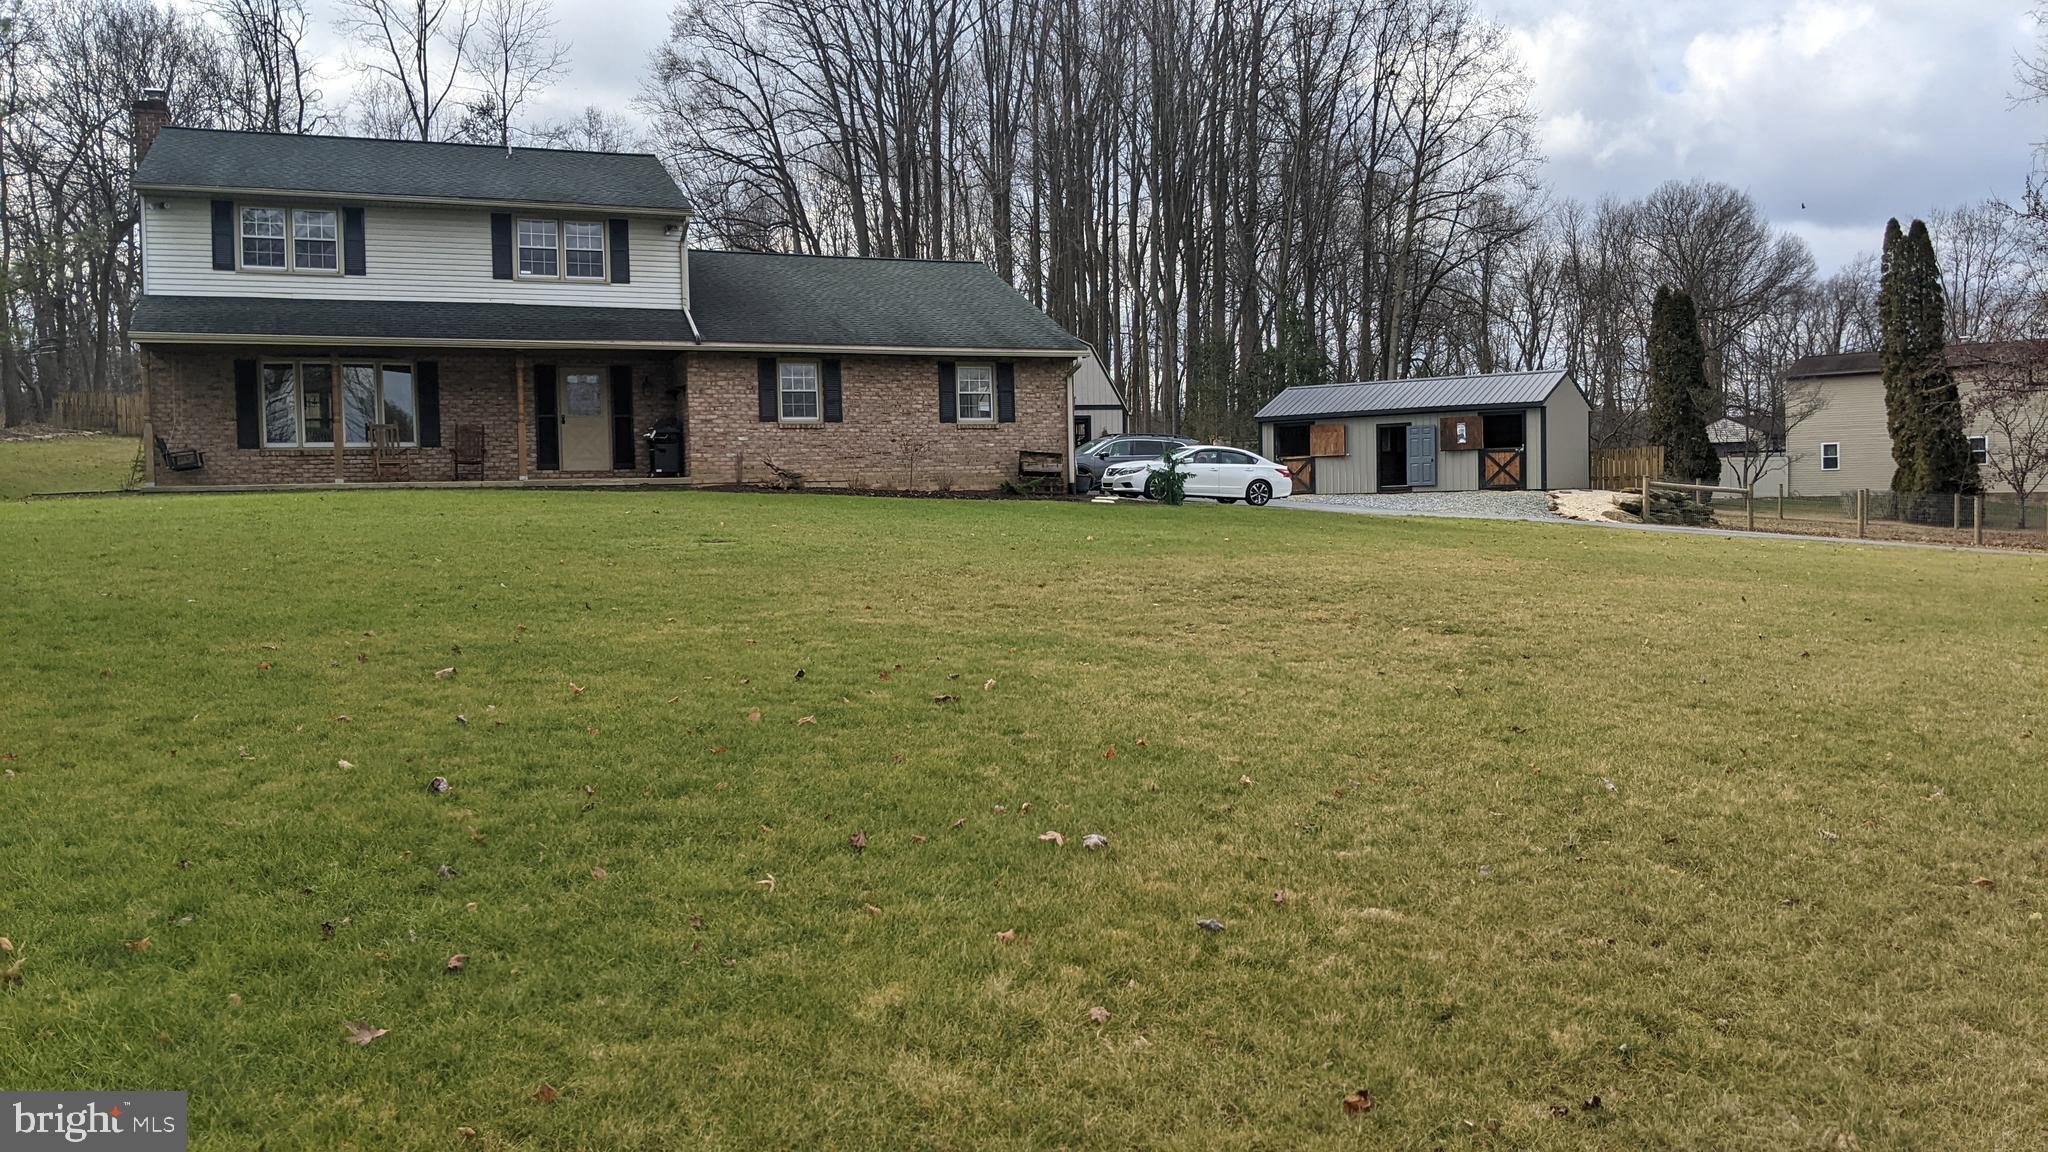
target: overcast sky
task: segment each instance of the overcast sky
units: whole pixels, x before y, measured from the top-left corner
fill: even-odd
[[[1666,179],[1706,176],[1754,193],[1775,222],[1807,238],[1825,271],[1877,246],[1887,217],[2018,192],[2030,164],[2030,142],[2048,137],[2048,107],[2012,107],[2012,60],[2033,42],[2027,0],[1479,0],[1510,29],[1532,80],[1546,164],[1545,181],[1557,194],[1589,200],[1640,195]],[[572,72],[543,99],[542,119],[565,118],[591,102],[625,112],[645,72],[648,54],[668,35],[670,6],[660,0],[557,0],[562,32],[572,44]],[[334,0],[311,0],[332,96],[347,86],[330,22]]]

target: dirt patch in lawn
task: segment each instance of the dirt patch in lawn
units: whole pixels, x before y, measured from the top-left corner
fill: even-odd
[[[1605,490],[1561,490],[1550,493],[1550,509],[1553,514],[1570,519],[1591,522],[1607,522],[1638,523],[1638,518],[1623,511],[1616,504],[1617,492]]]

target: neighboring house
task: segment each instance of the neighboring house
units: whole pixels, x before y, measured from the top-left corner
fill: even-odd
[[[145,98],[136,108],[143,289],[130,336],[141,347],[155,485],[252,485],[454,480],[460,477],[497,481],[603,481],[646,476],[653,462],[647,433],[661,427],[681,437],[681,471],[693,484],[770,483],[797,473],[807,484],[990,487],[1018,474],[1021,451],[1070,457],[1070,372],[1088,349],[981,264],[691,251],[688,204],[653,156],[172,128],[162,99]]]
[[[1257,412],[1263,454],[1288,464],[1316,493],[1331,494],[1416,490],[1541,489],[1584,488],[1590,481],[1590,405],[1566,371],[1552,370],[1491,375],[1289,387]]]
[[[1128,408],[1122,396],[1095,356],[1091,353],[1082,358],[1073,378],[1073,443],[1077,446],[1102,437],[1120,434],[1127,430]]]
[[[1819,403],[1817,411],[1788,430],[1789,494],[1828,497],[1859,489],[1889,490],[1896,467],[1888,427],[1880,352],[1861,353],[1811,356],[1795,361],[1786,371],[1787,384],[1800,383],[1815,390]],[[1948,347],[1948,359],[1968,416],[1973,373],[1985,363],[1981,350],[1994,346],[1959,344]],[[1986,419],[1969,419],[1965,429],[1980,465],[1989,458],[1997,432]],[[1986,491],[2003,491],[1991,469],[1979,469]]]
[[[1708,426],[1708,436],[1721,462],[1718,486],[1733,488],[1754,488],[1759,496],[1780,494],[1781,485],[1790,493],[1789,464],[1782,439],[1759,427],[1729,416]]]

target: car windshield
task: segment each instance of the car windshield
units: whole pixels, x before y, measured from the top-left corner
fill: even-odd
[[[1168,452],[1167,459],[1185,461],[1194,453],[1195,447],[1182,447],[1174,451]]]
[[[1092,455],[1112,438],[1110,437],[1099,437],[1085,443],[1076,449],[1076,453],[1082,455]]]

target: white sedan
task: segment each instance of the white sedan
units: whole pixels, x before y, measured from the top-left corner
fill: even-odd
[[[1214,498],[1222,503],[1233,503],[1240,499],[1254,506],[1263,506],[1273,498],[1290,496],[1292,489],[1291,471],[1284,466],[1246,450],[1216,445],[1196,445],[1183,449],[1167,459],[1178,459],[1187,474],[1185,494],[1190,497]],[[1166,460],[1147,460],[1114,465],[1104,473],[1103,488],[1116,495],[1153,495],[1149,486],[1154,473],[1166,469]]]

